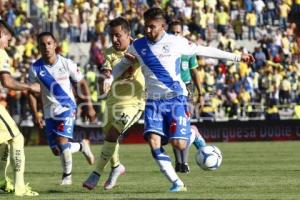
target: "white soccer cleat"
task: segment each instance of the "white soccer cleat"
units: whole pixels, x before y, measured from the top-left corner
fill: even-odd
[[[94,172],[92,172],[87,179],[83,184],[83,188],[84,187],[90,190],[94,189],[97,185],[99,181],[100,177],[100,175],[98,173]]]
[[[72,176],[70,175],[63,177],[60,185],[64,186],[68,185],[72,185]]]
[[[110,173],[109,177],[106,182],[105,181],[104,188],[105,190],[109,190],[113,188],[116,185],[118,177],[125,174],[125,167],[121,164],[117,167],[112,169]]]
[[[184,185],[179,185],[175,183],[174,182],[172,186],[169,190],[169,192],[186,192],[187,190],[186,186]]]
[[[81,141],[82,148],[82,152],[86,159],[89,164],[92,165],[95,163],[95,157],[90,148],[90,145],[88,140],[85,139]]]
[[[36,192],[31,190],[31,186],[30,188],[28,184],[27,184],[22,188],[16,188],[15,191],[15,196],[37,196],[40,194]]]

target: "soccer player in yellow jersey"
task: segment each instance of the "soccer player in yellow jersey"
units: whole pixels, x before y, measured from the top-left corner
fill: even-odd
[[[0,189],[6,192],[13,192],[17,196],[37,196],[38,193],[31,190],[24,182],[25,155],[24,154],[24,140],[23,136],[18,128],[16,124],[3,105],[0,105]],[[39,92],[39,86],[35,85],[30,85],[16,81],[11,77],[11,72],[10,59],[5,50],[8,45],[8,41],[12,38],[13,32],[9,26],[8,26],[4,20],[0,20],[0,79],[2,86],[12,90],[26,90],[35,92]],[[13,168],[14,176],[14,186],[9,180],[6,175],[7,168],[9,164],[9,153],[11,159]]]
[[[111,189],[115,186],[117,179],[120,175],[125,173],[125,167],[119,162],[119,149],[118,138],[132,125],[139,119],[144,109],[144,79],[140,67],[133,65],[118,79],[112,83],[110,91],[108,93],[106,103],[106,115],[104,118],[105,125],[103,130],[105,135],[104,142],[100,156],[97,161],[96,168],[89,176],[82,186],[92,190],[97,184],[100,177],[103,173],[104,169],[108,162],[110,162],[112,168],[109,177],[105,183],[104,188],[105,190]],[[118,17],[109,23],[110,31],[110,37],[113,45],[105,51],[106,59],[104,66],[105,74],[109,74],[115,64],[120,61],[131,42],[129,23],[122,17]]]

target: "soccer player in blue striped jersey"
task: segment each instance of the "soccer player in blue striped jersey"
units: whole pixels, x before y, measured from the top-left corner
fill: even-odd
[[[41,58],[36,61],[31,67],[29,71],[29,81],[32,83],[39,83],[41,87],[41,92],[45,122],[45,132],[51,149],[54,155],[60,156],[63,172],[61,185],[72,185],[72,180],[71,176],[72,168],[72,153],[81,151],[86,158],[89,164],[93,164],[95,159],[90,149],[88,140],[84,140],[80,142],[71,142],[68,140],[73,138],[73,130],[74,126],[76,109],[77,107],[73,93],[72,86],[77,86],[78,96],[85,100],[87,104],[87,114],[90,120],[94,121],[96,117],[95,111],[91,102],[88,86],[80,70],[74,62],[56,53],[57,43],[55,38],[51,32],[44,32],[39,34],[38,39],[38,47],[41,53]],[[39,114],[37,108],[37,100],[34,94],[30,94],[30,104],[34,114],[35,121],[41,129],[43,126],[43,120]]]
[[[183,151],[186,147],[190,132],[190,121],[187,106],[187,90],[180,76],[181,55],[193,55],[195,54],[208,57],[238,61],[252,62],[254,57],[248,54],[238,55],[209,47],[199,46],[190,42],[186,39],[179,36],[172,35],[165,32],[166,24],[164,12],[159,8],[150,8],[144,13],[145,27],[145,37],[135,40],[128,50],[123,59],[117,64],[113,70],[113,78],[116,79],[122,75],[124,71],[137,61],[141,66],[145,78],[147,97],[144,115],[144,138],[148,141],[151,151],[153,157],[157,163],[161,171],[172,184],[169,192],[176,192],[187,191],[186,187],[173,168],[170,157],[166,153],[163,146],[169,142],[174,147]]]

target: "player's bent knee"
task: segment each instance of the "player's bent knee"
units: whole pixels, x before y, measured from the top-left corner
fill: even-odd
[[[176,149],[183,150],[185,149],[187,144],[186,141],[187,140],[178,139],[174,139],[169,142],[173,145],[172,146],[176,148]]]
[[[120,132],[115,128],[113,126],[105,136],[105,140],[109,142],[117,142],[120,135]]]
[[[51,149],[53,154],[56,156],[59,156],[60,155],[60,151],[58,147],[53,148]]]

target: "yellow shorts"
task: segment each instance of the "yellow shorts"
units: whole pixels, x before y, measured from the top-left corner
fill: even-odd
[[[14,137],[20,134],[22,134],[21,133],[18,127],[15,122],[10,115],[4,106],[0,105],[0,144],[6,141],[10,140]]]
[[[124,133],[127,129],[140,119],[144,109],[144,103],[135,103],[133,104],[121,104],[107,105],[104,114],[103,121],[105,125],[103,129],[104,133],[106,134],[111,128],[112,127],[116,128],[120,134],[120,135]]]

